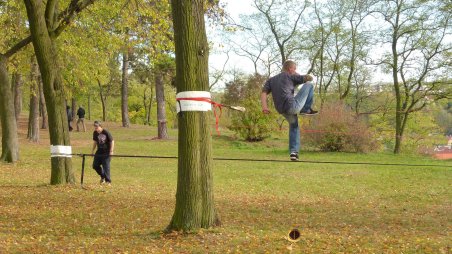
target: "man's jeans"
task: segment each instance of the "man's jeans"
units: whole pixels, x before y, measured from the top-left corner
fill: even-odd
[[[314,87],[312,82],[308,82],[303,84],[300,90],[294,98],[294,103],[293,107],[288,112],[283,115],[287,120],[289,124],[289,150],[291,154],[293,152],[298,153],[300,148],[300,131],[298,121],[298,115],[301,110],[305,111],[310,109],[312,105],[313,101],[314,91]]]
[[[93,169],[95,169],[99,176],[103,179],[108,183],[112,182],[111,181],[110,174],[110,164],[111,158],[109,154],[97,154],[97,152],[94,156],[93,165]]]

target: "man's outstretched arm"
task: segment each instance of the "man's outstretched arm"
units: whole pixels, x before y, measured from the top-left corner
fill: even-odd
[[[267,99],[267,94],[266,92],[262,92],[261,94],[261,98],[262,112],[265,114],[271,113],[270,112],[268,108]]]

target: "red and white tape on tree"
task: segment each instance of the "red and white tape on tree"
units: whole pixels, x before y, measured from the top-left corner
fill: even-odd
[[[209,111],[213,109],[214,114],[216,119],[216,130],[219,136],[220,135],[218,127],[219,119],[221,115],[222,111],[222,104],[217,103],[211,100],[211,96],[210,92],[204,91],[184,91],[186,92],[181,92],[176,95],[176,101],[178,102],[177,107],[177,112],[192,111]],[[216,108],[220,108],[220,112],[218,115]]]
[[[181,92],[176,95],[176,100],[178,101],[177,110],[178,113],[182,111],[208,111],[212,110],[212,106],[218,104],[211,100],[211,96],[210,92],[204,91],[184,91],[186,92]]]

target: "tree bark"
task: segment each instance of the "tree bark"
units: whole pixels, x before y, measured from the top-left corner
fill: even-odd
[[[209,126],[209,117],[208,112],[184,112],[179,115],[178,154],[178,176],[175,211],[167,230],[180,230],[187,231],[199,228],[207,228],[220,224],[214,206],[211,146],[211,134]],[[176,56],[176,79],[178,92],[189,91],[208,91],[208,45],[205,30],[203,4],[204,0],[193,0],[189,2],[182,0],[171,0],[174,29]]]
[[[48,113],[50,141],[51,145],[55,145],[70,146],[70,141],[67,117],[65,104],[62,77],[59,69],[58,58],[55,39],[57,35],[52,33],[55,28],[56,7],[57,5],[55,1],[47,1],[47,6],[44,6],[42,1],[38,0],[24,0],[27,12],[34,50],[36,55],[40,70],[43,83],[44,92]],[[75,183],[74,173],[72,169],[72,162],[70,157],[51,157],[51,176],[50,183],[54,185],[56,184]]]
[[[17,131],[17,123],[15,117],[15,112],[13,96],[7,69],[7,60],[8,60],[5,56],[0,54],[0,98],[2,98],[0,101],[0,113],[2,132],[2,152],[0,157],[0,161],[11,162],[15,162],[19,160],[19,145]]]
[[[154,100],[154,89],[152,85],[150,87],[151,92],[150,97],[150,98],[148,106],[148,112],[147,121],[150,126],[151,123],[151,115],[152,107]]]
[[[146,92],[147,94],[147,88],[145,88],[143,94],[143,106],[145,110],[144,123],[144,125],[148,125],[150,123],[147,120],[148,115],[148,111],[147,100],[148,100],[147,96]]]
[[[147,90],[148,90],[147,87],[144,91],[143,96],[143,105],[145,109],[145,125],[150,125],[150,119],[153,100],[153,88],[152,84],[149,88],[150,92],[149,99],[148,101]]]
[[[39,83],[40,81],[38,72],[39,72],[37,64],[33,58],[32,62],[30,80],[31,81],[30,86],[30,108],[29,112],[28,131],[27,137],[29,141],[36,142],[40,141],[39,140],[39,92],[40,94]]]
[[[392,70],[393,82],[396,99],[396,114],[395,125],[396,123],[395,132],[395,142],[394,153],[399,154],[401,150],[402,136],[403,133],[401,131],[403,118],[402,111],[402,101],[399,81],[398,78],[398,56],[397,47],[399,35],[397,29],[394,29],[392,36],[392,43],[391,47],[392,51]],[[398,27],[399,18],[397,16],[395,27]],[[396,12],[396,16],[400,14],[399,12]]]
[[[15,117],[18,124],[20,114],[22,110],[22,88],[23,84],[22,75],[19,73],[14,73],[13,76],[14,101],[15,115]]]
[[[151,113],[153,101],[153,90],[151,86],[151,90],[150,99],[148,105],[146,106],[147,108],[146,121],[149,126],[151,123]]]
[[[102,86],[100,80],[98,79],[99,92],[101,100],[102,110],[102,121],[104,121],[105,122],[107,117],[106,116],[106,96],[104,96],[104,94]]]
[[[75,128],[77,115],[76,116],[77,107],[76,109],[77,103],[75,98],[72,98],[71,101],[71,109],[72,117],[72,121],[71,126],[72,124],[73,128]]]
[[[48,123],[47,110],[44,93],[43,89],[43,85],[41,77],[39,73],[37,78],[38,78],[39,98],[39,103],[41,119],[41,129],[47,129],[48,127]]]
[[[122,121],[122,126],[124,127],[128,127],[130,126],[130,122],[128,114],[128,79],[129,59],[130,49],[126,49],[123,54],[122,76],[122,86],[121,101]]]
[[[168,139],[167,126],[166,114],[165,107],[165,103],[164,86],[162,73],[158,70],[155,74],[156,97],[157,103],[157,111],[158,133],[158,138],[161,139]]]

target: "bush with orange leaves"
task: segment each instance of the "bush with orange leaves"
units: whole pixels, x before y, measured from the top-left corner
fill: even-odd
[[[303,143],[321,150],[322,151],[332,151],[355,152],[359,152],[364,153],[377,150],[379,149],[380,145],[364,121],[358,117],[342,103],[337,102],[335,103],[325,104],[322,108],[321,112],[316,116],[303,118],[302,131],[301,129],[302,143]]]

